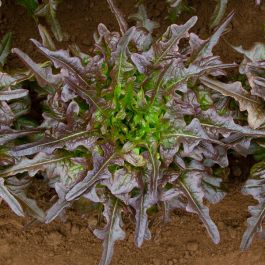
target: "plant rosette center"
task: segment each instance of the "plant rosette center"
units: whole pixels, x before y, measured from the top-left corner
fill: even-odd
[[[96,119],[95,128],[100,129],[102,134],[109,137],[114,143],[122,145],[129,141],[130,142],[136,145],[140,143],[149,143],[154,142],[159,143],[162,135],[164,133],[169,129],[169,122],[164,117],[166,110],[166,101],[158,102],[151,102],[150,98],[146,97],[143,88],[140,88],[136,93],[131,82],[124,87],[118,84],[113,91],[113,98],[109,100],[112,107],[108,112],[103,115],[98,111],[96,114]]]

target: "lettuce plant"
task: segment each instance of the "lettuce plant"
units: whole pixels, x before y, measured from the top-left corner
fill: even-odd
[[[166,0],[168,7],[169,17],[171,21],[176,21],[176,20],[180,15],[183,12],[187,11],[191,11],[191,9],[188,4],[186,0]]]
[[[232,13],[208,40],[203,40],[190,31],[197,21],[197,17],[192,17],[183,25],[171,24],[163,35],[155,41],[152,36],[152,31],[158,25],[148,18],[142,5],[135,17],[136,26],[129,27],[124,17],[111,0],[107,1],[119,24],[120,32],[112,32],[103,24],[99,24],[98,31],[95,35],[95,52],[91,55],[81,53],[77,47],[71,49],[72,53],[67,50],[50,49],[51,45],[32,40],[37,48],[51,62],[40,65],[19,49],[13,49],[39,84],[39,92],[44,96],[43,105],[43,121],[37,129],[45,132],[34,138],[24,138],[22,143],[16,142],[6,146],[13,162],[0,166],[1,188],[12,195],[13,201],[9,202],[11,208],[20,215],[24,214],[21,203],[30,215],[40,221],[47,223],[64,214],[66,208],[81,197],[104,206],[105,228],[94,229],[94,234],[103,241],[103,253],[100,264],[110,264],[115,241],[124,239],[123,221],[128,217],[133,217],[135,224],[135,243],[139,248],[145,240],[150,239],[149,220],[152,210],[163,209],[165,222],[170,219],[170,213],[173,209],[180,208],[199,216],[214,243],[218,243],[221,239],[218,230],[210,216],[208,207],[203,202],[217,203],[225,196],[221,178],[224,168],[228,166],[227,151],[233,150],[246,156],[253,137],[258,138],[264,137],[264,130],[254,130],[262,125],[261,121],[257,121],[251,97],[240,94],[242,89],[239,82],[226,85],[215,79],[225,76],[225,68],[235,67],[235,64],[224,64],[212,51],[232,18]],[[42,173],[49,186],[54,188],[58,196],[57,202],[46,212],[39,208],[35,201],[25,196],[28,183],[38,172]],[[235,108],[231,107],[228,96],[239,101],[240,108],[249,110],[250,127],[240,125],[240,119]],[[231,92],[234,88],[238,90],[240,95]]]
[[[16,2],[26,8],[28,12],[34,19],[39,26],[39,18],[44,17],[47,23],[50,25],[52,33],[53,33],[56,40],[61,41],[63,40],[64,36],[60,25],[56,15],[57,10],[59,3],[63,0],[45,0],[41,1],[35,0],[16,0]]]
[[[240,111],[247,113],[247,120],[241,114],[241,122],[246,123],[258,133],[261,133],[259,137],[255,135],[255,142],[256,146],[250,146],[250,137],[247,141],[243,135],[238,135],[237,140],[246,141],[247,145],[244,147],[258,157],[259,162],[255,164],[251,170],[250,177],[245,184],[242,189],[243,194],[252,196],[259,202],[258,205],[248,207],[251,217],[248,218],[248,226],[243,236],[241,244],[241,249],[246,250],[250,245],[255,234],[262,234],[262,224],[265,214],[265,186],[264,181],[265,177],[264,172],[265,167],[264,160],[264,141],[262,135],[262,131],[264,130],[265,118],[265,107],[264,102],[265,96],[264,92],[265,86],[264,70],[265,50],[265,44],[257,43],[251,50],[245,50],[241,47],[233,47],[235,50],[244,55],[244,59],[241,64],[239,69],[241,75],[245,75],[246,79],[244,83],[239,82],[235,82],[227,84],[219,81],[203,77],[201,77],[202,83],[214,91],[235,100],[239,106]]]
[[[18,139],[22,139],[41,132],[39,128],[34,128],[31,123],[26,122],[25,116],[30,110],[30,104],[29,91],[24,88],[25,83],[24,81],[32,77],[32,75],[29,71],[12,73],[12,74],[4,72],[4,65],[11,48],[11,34],[7,33],[3,38],[0,44],[0,62],[1,66],[0,77],[0,136],[0,166],[1,172],[5,167],[13,166],[16,162],[14,158],[8,151],[15,146],[15,141]],[[5,179],[1,173],[0,180],[0,196],[18,216],[24,216],[22,207],[13,193],[11,189],[7,188]],[[27,198],[26,193],[22,193],[18,195],[26,204],[30,202],[36,203]]]
[[[234,47],[235,50],[244,55],[244,58],[240,66],[240,74],[247,76],[247,88],[252,99],[259,103],[261,114],[257,116],[258,123],[264,128],[264,120],[263,116],[264,111],[265,93],[264,94],[265,86],[265,45],[261,43],[256,43],[253,48],[249,50],[245,50],[241,47]],[[242,190],[243,194],[252,196],[259,202],[258,205],[248,207],[251,217],[248,218],[248,227],[243,236],[241,244],[241,249],[244,250],[249,247],[255,233],[262,234],[262,225],[265,214],[265,174],[264,176],[265,164],[264,155],[262,155],[260,161],[254,165],[251,171],[250,177],[244,185]],[[264,144],[261,140],[256,142],[262,150],[258,152],[264,152]]]
[[[219,24],[223,18],[225,14],[227,8],[228,2],[228,0],[216,0],[217,2],[214,12],[211,18],[210,25],[210,29],[212,29],[219,25]],[[261,0],[257,0],[255,1],[256,5],[260,5],[261,4]]]
[[[229,0],[215,0],[216,4],[213,14],[211,17],[209,25],[210,29],[214,29],[215,28],[219,25],[223,18],[227,9],[228,1]],[[181,0],[165,0],[168,4],[169,8],[168,8],[170,20],[175,21],[179,16],[182,12],[191,10],[191,9],[188,4],[187,1]],[[256,0],[256,5],[260,5],[261,4],[261,0]]]

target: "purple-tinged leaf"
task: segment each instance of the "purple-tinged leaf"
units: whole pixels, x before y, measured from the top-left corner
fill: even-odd
[[[108,3],[112,12],[115,16],[120,28],[120,30],[123,36],[127,31],[128,27],[128,26],[126,21],[123,16],[123,15],[119,9],[115,6],[114,1],[115,0],[107,0]]]
[[[115,152],[112,145],[106,144],[101,147],[104,149],[104,155],[100,156],[97,151],[92,152],[93,158],[93,170],[89,171],[84,179],[73,187],[69,191],[66,195],[66,199],[67,201],[71,201],[77,198],[93,187],[99,180],[111,178],[111,174],[108,169],[108,167],[113,161],[114,163],[116,153]]]
[[[0,124],[3,126],[10,126],[13,122],[15,118],[15,116],[14,114],[7,103],[4,101],[0,101]]]
[[[48,85],[56,87],[60,84],[62,78],[59,74],[55,75],[52,73],[52,69],[50,67],[46,67],[44,68],[37,64],[26,54],[19,49],[15,48],[11,50],[14,53],[18,56],[28,69],[29,69],[33,72],[36,79],[41,87],[44,87]]]
[[[198,53],[195,60],[197,61],[202,59],[203,58],[209,57],[213,55],[212,51],[213,49],[219,41],[220,38],[223,33],[231,21],[233,17],[234,13],[230,13],[222,25],[220,25],[216,31],[202,47]]]
[[[136,31],[133,37],[133,39],[135,43],[138,50],[139,51],[145,51],[149,49],[151,44],[152,44],[152,34],[153,30],[159,27],[159,24],[149,19],[148,18],[147,13],[145,8],[141,3],[138,8],[138,12],[135,14],[129,16],[129,19],[132,19],[136,21]]]
[[[202,177],[202,187],[204,191],[204,196],[210,203],[215,204],[219,202],[225,197],[226,193],[222,188],[221,186],[222,182],[222,179],[207,175],[202,172],[203,176]]]
[[[66,84],[64,84],[61,92],[61,100],[64,102],[68,102],[72,100],[78,96],[74,93],[76,92],[74,91]]]
[[[63,184],[59,182],[56,182],[55,185],[55,189],[57,193],[59,198],[57,202],[47,211],[47,214],[45,219],[45,223],[49,223],[53,221],[57,216],[63,212],[65,208],[69,207],[72,204],[65,200],[65,196],[67,192],[67,190]]]
[[[239,135],[253,137],[264,137],[265,133],[265,131],[263,130],[254,130],[246,126],[243,126],[236,124],[231,116],[223,116],[219,115],[215,109],[211,108],[206,111],[202,111],[200,116],[201,118],[201,125],[208,130],[206,131],[216,137],[218,133],[222,134],[224,137],[228,137],[231,133],[238,133]]]
[[[247,60],[251,62],[255,62],[255,63],[260,61],[264,61],[265,59],[265,53],[264,55],[265,49],[265,45],[262,43],[255,43],[255,44],[252,49],[248,50],[244,50],[242,47],[243,46],[232,46],[236,51],[244,55]],[[242,63],[247,63],[245,62],[244,62]]]
[[[265,68],[264,63],[265,57],[264,52],[265,54],[265,45],[261,43],[256,43],[253,48],[249,50],[245,50],[240,46],[238,47],[232,46],[236,51],[244,55],[244,59],[241,63],[240,66],[240,70],[239,68],[241,74],[246,74],[247,77],[250,85],[252,89],[251,90],[251,94],[260,97],[264,100],[265,100],[265,81],[264,76]]]
[[[265,217],[265,169],[264,171],[265,166],[265,162],[262,161],[253,166],[251,170],[250,177],[245,184],[242,189],[242,193],[245,195],[252,195],[254,199],[258,201],[258,205],[248,207],[251,216],[248,220],[248,226],[243,236],[240,246],[241,250],[246,250],[250,245],[255,234],[258,233],[262,233],[262,223]]]
[[[15,83],[16,83],[17,79],[14,77],[6,73],[0,72],[0,88],[7,87],[9,87]]]
[[[1,145],[13,140],[17,138],[21,137],[38,133],[39,133],[43,130],[36,128],[38,129],[24,130],[14,130],[7,128],[9,129],[2,128],[4,129],[0,129],[0,143]]]
[[[213,14],[211,18],[210,25],[210,29],[212,29],[219,25],[225,13],[227,7],[228,1],[229,0],[219,0],[216,6]]]
[[[22,156],[35,154],[41,152],[45,152],[46,154],[50,154],[56,149],[65,147],[67,150],[71,151],[75,149],[77,147],[82,145],[88,149],[92,148],[92,147],[95,143],[97,139],[97,136],[94,136],[93,132],[87,131],[79,131],[81,132],[77,132],[70,134],[61,136],[61,137],[57,139],[49,138],[44,139],[37,142],[33,143],[26,144],[14,147],[10,152],[12,155],[17,156]]]
[[[203,204],[203,197],[205,196],[203,190],[201,183],[202,179],[200,172],[191,172],[193,171],[186,173],[182,178],[178,178],[177,182],[180,186],[180,188],[184,194],[188,202],[186,207],[186,211],[198,214],[200,218],[204,224],[210,236],[215,244],[218,244],[220,240],[220,236],[218,230],[216,226],[212,220],[209,215],[209,209],[204,205]]]
[[[17,89],[13,90],[9,90],[3,91],[5,90],[0,91],[0,101],[7,101],[17,99],[24,97],[28,95],[28,90],[24,89]]]
[[[57,216],[63,212],[65,208],[70,206],[72,204],[69,202],[67,202],[65,197],[70,188],[74,185],[79,181],[84,178],[87,170],[87,166],[81,158],[70,158],[64,157],[66,158],[60,157],[63,159],[56,161],[55,159],[48,164],[41,166],[41,169],[46,171],[48,179],[59,177],[59,181],[55,183],[55,188],[59,198],[57,202],[48,210],[47,215],[44,222],[48,223],[55,219]],[[44,164],[46,162],[44,158]]]
[[[142,244],[145,239],[148,240],[150,239],[151,235],[150,231],[148,227],[148,218],[147,211],[149,207],[153,205],[151,201],[151,199],[150,194],[146,194],[142,193],[139,196],[130,200],[130,205],[134,208],[136,212],[135,217],[136,222],[135,235],[135,243],[137,247],[141,247]]]
[[[148,30],[148,32],[152,33],[154,29],[158,28],[159,27],[159,23],[153,21],[149,19],[145,8],[144,5],[140,4],[138,8],[138,12],[134,14],[129,16],[129,19],[132,19],[136,21],[137,22],[136,26],[139,27],[143,27]]]
[[[199,146],[196,148],[195,152],[201,153],[204,157],[205,158],[204,162],[205,166],[212,167],[215,165],[213,164],[217,164],[223,168],[228,167],[229,163],[227,155],[227,148],[225,148],[222,146],[213,146],[213,145],[206,142],[201,142]]]
[[[91,88],[88,82],[88,78],[91,74],[91,70],[88,68],[83,66],[80,57],[70,57],[69,52],[62,50],[55,51],[51,51],[43,46],[36,40],[32,39],[32,42],[39,48],[41,52],[51,60],[56,68],[60,68],[64,79],[69,88],[73,90],[80,95],[86,100],[88,100],[102,112],[101,108],[94,99],[95,95],[95,90]]]
[[[113,76],[113,80],[119,85],[123,84],[124,80],[124,73],[134,70],[134,68],[132,64],[128,62],[127,51],[129,42],[131,41],[136,29],[135,27],[131,27],[120,39],[117,45],[117,49],[112,54],[112,60],[114,61],[115,65],[115,66],[112,71],[111,75]]]
[[[206,73],[207,73],[213,76],[217,76],[226,75],[223,69],[235,67],[238,65],[234,63],[230,64],[225,64],[220,61],[218,57],[210,56],[212,57],[201,58],[200,60],[193,63],[188,66],[188,68],[184,69],[181,74],[181,78],[183,79],[192,78],[198,77]]]
[[[86,75],[86,70],[84,66],[83,66],[79,57],[70,57],[70,55],[68,51],[64,50],[52,51],[48,49],[36,40],[32,39],[31,40],[38,49],[53,62],[55,67],[58,68],[62,68],[68,70],[70,72],[79,76],[80,80],[83,80],[85,83]]]
[[[131,59],[134,64],[137,68],[137,69],[140,73],[144,73],[147,74],[151,63],[151,60],[153,56],[153,54],[150,50],[153,51],[151,47],[151,49],[147,52],[142,54],[134,53],[131,55]]]
[[[44,222],[45,218],[45,212],[38,206],[36,201],[35,200],[28,197],[24,191],[22,191],[12,190],[12,187],[9,186],[9,187],[14,195],[21,203],[27,207],[26,211],[27,211],[29,215],[41,222]]]
[[[251,93],[253,95],[260,97],[264,100],[265,100],[265,78],[252,75],[249,75],[249,82],[252,88]]]
[[[99,110],[103,113],[102,107],[101,105],[103,104],[98,104],[99,100],[97,101],[94,99],[95,95],[95,90],[89,87],[85,87],[81,85],[78,82],[71,74],[69,79],[69,76],[64,76],[64,79],[65,83],[69,89],[70,88],[73,91],[79,96],[84,99],[88,102],[92,104]]]
[[[61,184],[62,184],[67,188],[72,186],[79,181],[84,178],[88,166],[83,164],[82,161],[72,158],[68,155],[47,155],[43,153],[38,153],[35,157],[31,159],[25,158],[18,160],[16,164],[11,166],[4,170],[0,171],[0,177],[4,177],[3,178],[15,175],[21,173],[27,172],[30,177],[34,177],[38,171],[44,172],[46,177],[50,180],[54,179],[57,180],[59,179]]]
[[[49,49],[50,50],[55,51],[56,49],[56,48],[51,36],[50,35],[47,30],[43,25],[39,24],[38,27],[39,33],[41,37],[43,46]]]
[[[96,187],[93,187],[90,191],[84,194],[83,197],[90,201],[97,203],[102,203],[104,202],[104,198],[103,200],[97,193],[97,191]]]
[[[207,42],[207,40],[204,40],[200,39],[200,37],[196,34],[192,32],[193,33],[190,33],[189,43],[191,51],[190,50],[191,56],[192,57],[193,57],[199,53],[202,48]]]
[[[171,189],[162,191],[160,197],[161,195],[160,200],[162,201],[166,204],[167,210],[167,215],[166,217],[167,221],[170,221],[170,212],[175,209],[180,209],[184,210],[186,209],[186,205],[185,200],[183,200],[184,195],[182,191],[178,189],[173,188]]]
[[[241,82],[236,82],[229,84],[222,83],[222,82],[205,77],[201,77],[200,79],[203,84],[211,89],[220,93],[225,96],[233,97],[239,104],[240,110],[243,111],[247,110],[248,114],[248,122],[251,128],[256,129],[262,125],[265,121],[265,113],[263,103],[259,99],[255,97],[250,95],[247,91],[243,89]]]
[[[205,141],[208,143],[214,143],[223,146],[225,146],[225,144],[218,140],[210,138],[202,127],[199,120],[196,118],[194,118],[189,125],[183,128],[178,128],[174,129],[171,133],[163,135],[163,139],[171,139],[169,138],[176,139],[175,147],[182,143],[184,148],[184,152],[188,154],[191,154],[196,146],[197,146],[202,142],[200,141]],[[174,145],[173,145],[169,148],[173,148]]]
[[[145,173],[147,177],[149,180],[149,192],[150,200],[154,203],[156,203],[158,199],[158,181],[160,177],[160,169],[161,163],[159,159],[157,157],[157,147],[154,143],[152,146],[147,146],[149,155],[149,159],[150,163],[147,164],[147,169]]]
[[[125,238],[125,232],[121,229],[122,223],[121,212],[121,208],[117,199],[114,203],[108,202],[104,204],[104,216],[106,219],[107,223],[103,230],[99,230],[99,229],[94,230],[94,233],[99,239],[104,240],[103,245],[103,253],[101,258],[100,265],[109,265],[114,251],[114,245],[117,240],[124,240]]]
[[[48,178],[57,177],[55,176],[61,175],[64,179],[67,175],[67,169],[65,163],[65,161],[70,159],[69,155],[61,156],[52,155],[48,155],[44,153],[38,153],[35,157],[31,159],[24,157],[19,160],[15,161],[17,163],[12,166],[0,171],[0,177],[6,178],[7,177],[22,173],[27,172],[30,177],[34,177],[38,171],[43,171],[48,173]]]
[[[110,32],[106,26],[104,24],[100,23],[98,26],[98,34],[94,34],[95,44],[97,50],[98,50],[106,57],[109,51],[111,52],[115,51],[117,47],[117,43],[119,42],[120,38],[120,34],[117,32]]]
[[[25,205],[27,206],[26,210],[29,214],[31,216],[35,218],[41,222],[44,222],[45,217],[45,213],[44,212],[37,204],[35,200],[28,197],[25,191],[28,187],[30,184],[31,180],[24,178],[25,179],[20,179],[12,177],[7,180],[7,186],[11,193],[21,202]]]
[[[4,180],[3,178],[0,178],[0,196],[8,205],[12,210],[13,212],[19,216],[24,216],[23,210],[19,203],[14,196],[13,196],[5,185]]]
[[[136,167],[143,167],[146,163],[146,162],[143,157],[144,156],[138,155],[133,151],[131,151],[123,155],[124,160],[130,164]]]
[[[61,27],[58,20],[56,16],[58,5],[61,2],[57,0],[50,0],[48,1],[47,1],[38,6],[38,8],[34,11],[34,15],[37,16],[41,17],[45,17],[45,18],[47,22],[51,27],[51,29],[57,41],[62,41],[63,39],[63,33],[61,29]]]
[[[197,17],[195,16],[194,16],[183,25],[178,26],[174,24],[169,27],[162,37],[162,40],[158,42],[156,46],[155,45],[156,57],[154,63],[157,64],[166,58],[169,54],[173,54],[177,52],[179,49],[178,44],[181,39],[189,36],[188,31],[194,26],[197,21]]]
[[[109,189],[113,195],[127,194],[127,193],[131,192],[134,188],[138,186],[136,179],[135,173],[126,171],[125,169],[118,169],[113,173],[113,177],[105,180],[104,179],[102,183],[106,185]]]
[[[167,168],[173,161],[174,157],[177,152],[179,148],[179,146],[174,144],[172,146],[168,147],[167,148],[164,144],[160,145],[160,151],[159,151],[161,158]]]

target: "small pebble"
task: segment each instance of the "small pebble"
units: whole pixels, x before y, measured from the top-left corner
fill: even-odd
[[[193,241],[189,242],[187,244],[187,249],[190,251],[194,252],[198,250],[199,246],[197,242]]]
[[[80,230],[80,227],[76,225],[72,225],[71,230],[71,234],[75,235],[79,234]]]
[[[220,222],[222,221],[218,222],[218,224],[217,224],[219,229],[221,230],[225,229],[225,226],[224,222]]]
[[[48,245],[55,246],[59,245],[62,241],[62,236],[58,231],[54,231],[52,232],[51,232],[47,235],[46,240],[47,241]]]
[[[154,259],[156,260],[153,260],[153,265],[160,265],[161,264],[159,260],[158,259]]]
[[[233,240],[234,239],[237,237],[237,233],[236,230],[233,229],[229,231],[230,236]]]

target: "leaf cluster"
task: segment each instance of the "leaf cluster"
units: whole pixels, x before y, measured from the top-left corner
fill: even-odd
[[[159,25],[149,19],[143,6],[139,7],[138,13],[131,16],[135,21],[135,26],[130,27],[112,0],[108,0],[109,5],[119,24],[120,32],[112,32],[103,24],[99,24],[95,38],[95,51],[91,54],[83,54],[75,45],[69,50],[57,50],[46,31],[41,41],[31,40],[37,48],[49,61],[39,64],[18,48],[12,50],[26,66],[26,70],[14,75],[1,72],[0,89],[0,142],[3,146],[0,150],[0,195],[15,213],[22,217],[26,213],[41,222],[49,223],[65,214],[65,210],[81,197],[104,206],[105,227],[94,230],[94,234],[103,241],[103,253],[100,264],[110,264],[115,241],[125,239],[123,222],[128,215],[135,221],[135,244],[139,247],[151,237],[149,221],[152,209],[163,209],[164,220],[169,221],[172,210],[179,208],[199,216],[214,243],[219,243],[220,237],[217,227],[210,216],[207,204],[220,202],[225,195],[222,185],[222,178],[228,166],[228,153],[235,152],[245,156],[258,146],[262,147],[264,135],[264,72],[264,48],[260,43],[252,51],[245,51],[241,48],[235,48],[246,56],[240,67],[240,72],[248,77],[249,88],[244,88],[240,82],[226,83],[219,81],[227,76],[224,69],[237,66],[223,63],[219,56],[213,55],[213,50],[232,18],[231,13],[209,38],[204,40],[191,31],[197,20],[196,15],[182,25],[171,24],[157,40],[153,38],[153,31]],[[248,246],[254,233],[261,230],[261,225],[264,215],[264,160],[253,168],[252,175],[255,179],[247,182],[243,193],[251,194],[259,200],[259,205],[251,208],[250,225],[243,238],[242,248]],[[57,192],[57,201],[46,211],[40,208],[35,200],[27,196],[27,190],[37,173],[42,174],[47,185]],[[30,110],[30,94],[33,90],[42,106],[42,119],[36,122],[26,118]],[[7,35],[2,42],[0,60],[4,65],[6,52],[10,49]]]

